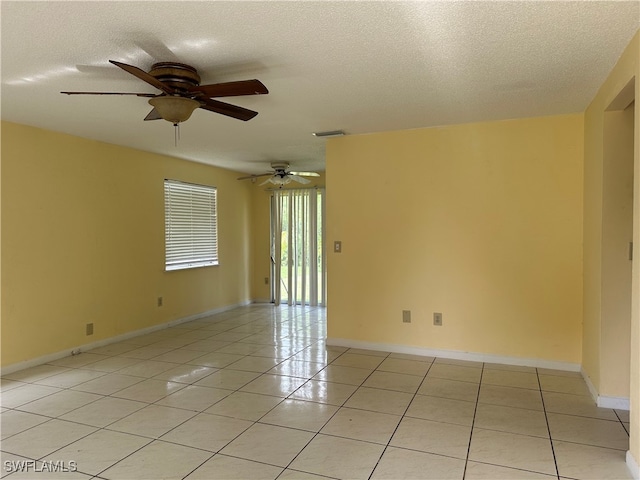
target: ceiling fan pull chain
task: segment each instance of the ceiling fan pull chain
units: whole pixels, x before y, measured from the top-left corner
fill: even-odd
[[[176,148],[180,137],[179,123],[174,123],[174,144]]]

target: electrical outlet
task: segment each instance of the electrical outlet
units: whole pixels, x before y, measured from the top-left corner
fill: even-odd
[[[158,307],[162,307],[163,305],[163,297],[161,296],[157,298],[157,305]]]
[[[340,241],[334,241],[334,252],[337,253],[341,253],[342,251],[342,242]]]
[[[433,324],[436,326],[442,326],[443,322],[442,315],[442,313],[434,313],[433,316]]]
[[[268,277],[264,277],[264,281],[265,285],[268,285],[269,283],[269,279]]]
[[[411,311],[409,310],[403,310],[402,313],[402,319],[403,323],[411,323]]]
[[[86,335],[89,336],[89,335],[93,335],[94,329],[94,325],[93,323],[89,323],[87,324],[86,325]]]

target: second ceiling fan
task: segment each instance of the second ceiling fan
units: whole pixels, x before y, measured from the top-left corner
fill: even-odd
[[[240,180],[250,179],[255,182],[256,178],[268,176],[268,178],[263,182],[259,184],[260,186],[270,183],[281,188],[285,185],[293,181],[303,184],[307,184],[311,181],[303,177],[319,177],[320,175],[315,172],[293,172],[289,171],[289,163],[285,162],[272,162],[271,165],[273,172],[255,175],[250,175],[237,178]]]
[[[244,121],[254,118],[259,112],[212,99],[221,97],[268,94],[268,89],[257,79],[204,85],[200,85],[200,77],[196,69],[188,65],[176,62],[156,62],[148,73],[137,67],[109,59],[109,62],[161,91],[159,94],[118,92],[78,92],[64,91],[60,93],[71,95],[130,95],[150,98],[149,103],[154,107],[144,120],[151,120],[164,119],[176,125],[187,120],[196,108],[200,108]]]

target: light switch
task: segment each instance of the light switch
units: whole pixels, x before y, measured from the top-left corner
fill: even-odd
[[[337,253],[341,253],[342,251],[342,242],[340,241],[334,241],[334,252]]]

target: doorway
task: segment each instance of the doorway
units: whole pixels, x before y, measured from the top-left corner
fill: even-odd
[[[304,189],[283,189],[274,191],[271,200],[271,301],[276,304],[322,306],[326,305],[326,258],[324,244],[325,192],[324,188],[308,188]]]
[[[635,83],[633,79],[614,100],[604,114],[602,204],[601,315],[601,346],[599,402],[603,406],[629,407],[631,344],[624,339],[630,339],[631,325],[632,282],[634,171]]]

